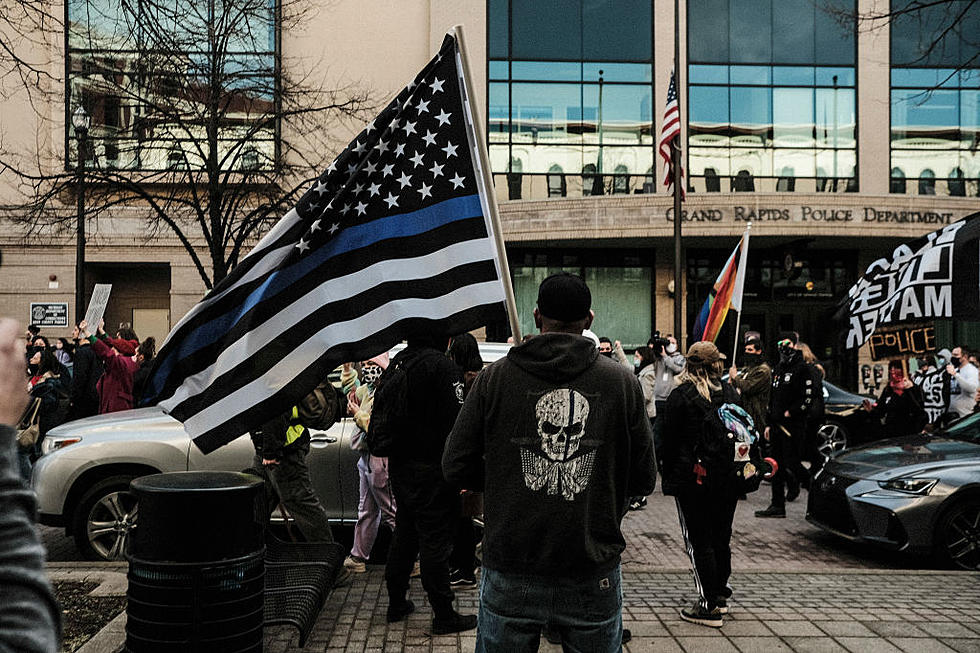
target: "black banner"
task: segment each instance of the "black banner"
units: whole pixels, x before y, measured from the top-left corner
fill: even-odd
[[[980,319],[980,213],[974,213],[959,221],[896,248],[890,256],[874,261],[855,285],[850,289],[838,315],[846,324],[845,347],[850,348],[861,346],[881,326],[904,324],[939,318],[970,320]]]
[[[884,327],[877,330],[871,337],[869,341],[871,357],[874,361],[897,359],[922,356],[936,351],[935,330],[933,325],[924,325],[920,324],[901,327]]]
[[[949,377],[942,368],[917,373],[913,379],[914,383],[922,389],[924,396],[924,405],[930,424],[936,424],[947,410],[949,401],[950,387]]]

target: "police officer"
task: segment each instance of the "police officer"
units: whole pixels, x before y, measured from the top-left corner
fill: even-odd
[[[777,343],[779,358],[773,377],[769,411],[765,436],[769,442],[772,456],[778,463],[778,470],[771,482],[772,498],[769,508],[754,512],[757,518],[785,518],[785,501],[793,501],[799,494],[801,485],[807,489],[809,485],[809,475],[800,460],[801,445],[806,435],[806,419],[813,401],[814,392],[819,390],[803,359],[803,352],[798,348],[799,338],[797,332],[784,332]]]

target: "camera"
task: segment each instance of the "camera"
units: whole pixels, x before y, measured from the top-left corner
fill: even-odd
[[[659,356],[663,353],[664,348],[670,345],[669,339],[662,337],[660,331],[656,331],[651,337],[647,344],[653,349],[655,354]]]

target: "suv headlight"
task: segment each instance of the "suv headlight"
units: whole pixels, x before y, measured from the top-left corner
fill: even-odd
[[[82,438],[78,436],[72,436],[54,437],[48,436],[43,441],[41,447],[41,454],[44,455],[65,447],[82,441]]]
[[[911,494],[926,495],[937,483],[939,479],[909,478],[898,478],[879,482],[879,486],[884,489],[902,492]]]

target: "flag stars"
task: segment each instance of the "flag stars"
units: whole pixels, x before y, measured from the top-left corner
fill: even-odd
[[[347,173],[350,177],[351,176],[355,175],[357,171],[357,166],[356,164],[352,164],[347,167]]]
[[[389,193],[387,197],[383,199],[388,205],[389,210],[390,208],[398,206],[398,196],[392,195],[394,194]]]
[[[345,215],[350,211],[352,207],[350,203],[345,203],[343,208],[341,212]]]
[[[438,120],[440,126],[450,123],[450,118],[452,114],[446,113],[444,109],[440,109],[440,113],[434,117]]]
[[[443,91],[444,80],[436,78],[429,84],[433,94]]]
[[[444,165],[434,163],[432,167],[428,170],[432,173],[434,178],[439,177],[443,175],[443,169]]]
[[[326,170],[328,173],[331,172],[335,172],[336,170],[336,159],[334,159],[329,165]]]
[[[368,188],[369,192],[372,197],[379,195],[380,188],[380,184],[374,183]]]
[[[397,156],[404,156],[405,144],[402,143],[397,145],[393,153]]]
[[[390,142],[382,139],[375,145],[375,149],[382,153],[386,151]]]
[[[326,191],[328,187],[326,183],[318,180],[318,182],[313,190],[319,195],[321,195]]]
[[[356,209],[358,213],[358,215],[363,215],[367,212],[366,211],[368,205],[366,204],[362,201],[357,204]]]
[[[429,109],[428,110],[429,101],[420,99],[417,105],[417,111],[420,116],[423,113],[428,113]]]
[[[301,237],[299,241],[295,246],[301,253],[303,253],[310,248],[309,244]]]
[[[427,130],[426,134],[423,138],[427,145],[428,146],[434,146],[436,143],[436,134],[432,133],[431,131]]]
[[[360,183],[356,185],[355,186],[353,190],[353,195],[358,195],[362,193],[365,187],[364,183]]]
[[[311,224],[310,228],[310,232],[311,234],[316,232],[316,231],[320,229],[321,220],[319,219],[315,219]]]
[[[421,166],[424,158],[421,152],[416,151],[415,155],[409,158],[414,163],[415,167]]]
[[[407,175],[403,172],[401,176],[398,180],[402,188],[409,186],[411,182],[411,176]]]
[[[407,120],[403,122],[401,129],[406,133],[406,137],[410,134],[416,133],[416,126],[417,122],[411,122]]]
[[[387,177],[392,175],[394,166],[393,164],[387,164],[382,168],[382,173],[383,177]]]
[[[378,162],[368,162],[365,166],[364,170],[365,170],[366,175],[371,175],[375,173],[378,166]]]
[[[423,183],[418,190],[422,197],[423,198],[427,197],[431,198],[431,185]]]
[[[339,229],[340,226],[339,223],[333,223],[331,227],[329,228],[328,232],[332,235],[336,233]]]
[[[460,177],[457,172],[450,181],[453,185],[455,189],[462,188],[464,184],[464,178]]]
[[[375,129],[376,129],[375,121],[373,119],[365,128],[364,130],[365,134],[369,134]]]
[[[366,142],[362,143],[359,141],[355,141],[355,146],[353,149],[354,152],[361,154],[364,152],[366,146]]]
[[[451,143],[447,141],[447,145],[441,149],[446,153],[447,159],[456,156],[457,152],[458,146]]]

